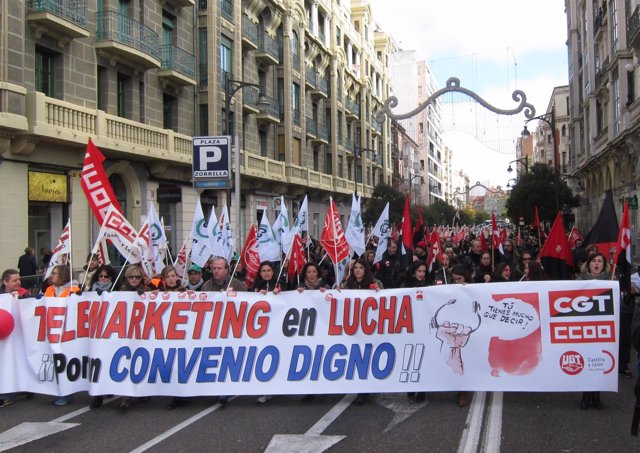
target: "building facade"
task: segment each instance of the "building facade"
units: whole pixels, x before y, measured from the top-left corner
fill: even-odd
[[[81,0],[48,2],[0,0],[0,177],[5,191],[0,205],[6,214],[0,222],[1,268],[14,267],[25,245],[53,248],[68,217],[71,221],[74,268],[83,265],[98,230],[79,183],[86,144],[90,137],[106,157],[104,165],[123,211],[136,228],[152,202],[162,215],[173,251],[178,250],[189,234],[198,196],[206,212],[229,203],[236,235],[241,240],[265,210],[272,221],[279,210],[280,194],[293,216],[305,194],[309,196],[310,235],[319,237],[330,195],[339,203],[344,221],[357,183],[358,194],[368,197],[377,183],[392,183],[390,124],[374,122],[373,114],[389,94],[389,56],[394,49],[390,38],[375,27],[369,1],[307,0],[260,0],[252,2],[233,0]],[[239,217],[233,204],[234,194],[219,190],[194,190],[191,182],[192,136],[237,136],[241,189]],[[258,105],[259,96],[266,96],[268,106]]]
[[[565,0],[568,26],[569,90],[569,139],[568,172],[577,177],[584,189],[576,221],[581,230],[587,230],[595,221],[602,205],[604,192],[612,190],[617,212],[621,213],[624,199],[637,202],[638,179],[640,172],[640,73],[639,65],[640,39],[640,3],[636,0],[617,0],[599,1]],[[638,219],[637,203],[630,213],[632,228],[632,250],[637,261]]]

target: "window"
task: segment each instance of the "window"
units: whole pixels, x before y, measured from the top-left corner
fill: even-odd
[[[220,66],[221,70],[226,72],[230,76],[232,77],[233,63],[232,57],[233,53],[233,42],[226,37],[221,35],[220,48]],[[221,83],[224,83],[224,79],[221,77]]]
[[[174,30],[176,27],[176,18],[163,10],[162,25],[162,45],[170,45],[174,44]]]
[[[117,80],[117,115],[120,117],[126,118],[129,112],[128,105],[129,99],[131,98],[130,94],[130,78],[124,74],[118,73]]]
[[[208,104],[199,104],[199,125],[198,134],[201,136],[205,136],[209,135],[208,118]]]
[[[611,1],[609,4],[609,12],[610,20],[609,25],[610,37],[611,55],[614,59],[618,46],[618,41],[617,18],[617,10],[616,1]]]
[[[98,65],[97,70],[97,85],[96,90],[97,98],[96,100],[98,109],[105,111],[107,104],[107,80],[108,72],[107,68]]]
[[[292,84],[292,97],[291,101],[292,101],[293,120],[295,124],[300,125],[300,103],[301,105],[300,98],[300,85],[294,82]]]
[[[617,70],[612,72],[612,86],[613,90],[612,103],[612,122],[614,130],[614,134],[617,136],[620,132],[620,90],[619,75]]]
[[[268,131],[266,130],[261,130],[263,129],[259,130],[259,137],[260,155],[265,157],[269,157],[268,154]]]
[[[325,174],[327,174],[331,175],[332,173],[332,154],[329,152],[328,151],[325,155]]]
[[[198,57],[199,69],[199,81],[201,85],[206,85],[208,80],[208,66],[207,43],[207,27],[201,27],[198,31],[198,43],[199,53]]]
[[[177,126],[177,99],[169,94],[163,93],[163,127],[166,129],[175,129]]]
[[[290,43],[292,58],[293,67],[299,70],[300,64],[299,45],[299,41],[297,33],[293,31],[290,39]]]
[[[145,119],[145,101],[146,97],[145,92],[145,86],[144,82],[140,81],[139,84],[139,89],[138,93],[139,97],[139,121],[144,123]]]
[[[338,27],[336,27],[336,44],[339,46],[341,46],[341,29]]]
[[[55,97],[55,64],[56,54],[50,51],[40,47],[36,47],[35,62],[35,75],[36,91],[41,92],[50,97]]]

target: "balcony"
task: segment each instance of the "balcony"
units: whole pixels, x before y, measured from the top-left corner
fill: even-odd
[[[241,154],[241,175],[250,176],[260,179],[281,182],[286,180],[285,163],[280,161],[276,161],[267,157],[254,154],[243,151]]]
[[[36,38],[40,38],[44,35],[50,36],[57,40],[59,44],[63,47],[72,39],[89,37],[90,33],[87,27],[87,0],[29,0],[27,4],[27,12],[26,19],[35,32]]]
[[[317,122],[313,118],[307,117],[306,116],[305,128],[307,137],[310,138],[314,139],[316,138],[318,134],[317,129]]]
[[[75,143],[85,146],[90,136],[101,150],[110,150],[115,154],[123,157],[132,156],[144,161],[166,160],[187,165],[191,165],[192,153],[192,137],[176,133],[172,130],[154,127],[106,113],[100,110],[85,108],[71,103],[48,97],[40,92],[31,91],[27,95],[26,103],[27,109],[28,132],[47,140],[54,140],[63,143]]]
[[[330,142],[330,131],[328,126],[324,124],[318,124],[317,133],[317,137],[319,141],[325,144],[329,144]]]
[[[113,12],[101,12],[96,14],[96,20],[97,24],[95,48],[101,53],[107,54],[111,59],[114,66],[120,58],[144,69],[161,68],[160,41],[158,34],[141,23],[123,15]]]
[[[632,14],[629,18],[627,22],[627,37],[628,47],[638,49],[640,48],[640,5],[637,5]]]
[[[232,22],[233,22],[233,0],[220,0],[220,8],[222,17]]]
[[[5,82],[0,82],[0,125],[0,130],[11,133],[16,132],[26,132],[28,129],[27,119],[25,115],[26,109],[26,101],[27,89],[21,86]],[[4,140],[0,137],[0,143]]]
[[[258,90],[252,87],[243,87],[242,90],[243,110],[250,114],[259,114],[261,111],[260,107],[258,106],[259,94]]]
[[[196,82],[195,59],[194,55],[184,50],[172,45],[163,45],[161,48],[161,58],[162,56],[161,70],[157,73],[160,80],[178,87],[187,86],[195,86]]]
[[[382,124],[378,123],[375,119],[371,122],[371,126],[373,131],[373,135],[378,135],[378,136],[382,135]]]
[[[315,86],[310,90],[310,94],[315,97],[319,98],[328,99],[329,96],[328,83],[326,79],[320,76],[317,76],[315,82]]]
[[[191,7],[195,6],[195,0],[165,0],[166,2],[167,3],[172,5],[178,9],[178,10],[184,7]]]
[[[278,50],[278,46],[276,40],[267,33],[263,31],[258,36],[258,49],[255,54],[256,62],[265,64],[270,65],[276,65],[279,63]]]
[[[259,122],[263,122],[273,124],[280,124],[280,105],[277,100],[267,96],[265,96],[269,102],[269,106],[261,110],[260,109],[260,113],[256,114],[256,118]]]
[[[243,47],[249,50],[258,50],[258,24],[254,23],[248,16],[244,15],[242,17],[242,37]]]
[[[313,89],[316,87],[317,81],[317,73],[315,69],[315,68],[306,66],[305,71],[305,84],[308,88]]]
[[[347,118],[358,119],[360,116],[360,104],[357,102],[348,97],[346,97],[345,106],[347,117]]]

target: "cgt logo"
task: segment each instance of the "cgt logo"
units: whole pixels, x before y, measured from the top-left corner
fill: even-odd
[[[550,317],[579,316],[589,316],[610,315],[614,315],[613,298],[613,291],[609,288],[604,289],[554,291],[549,291]]]
[[[598,343],[615,342],[615,325],[613,321],[587,321],[585,322],[554,322],[550,323],[550,327],[551,343],[557,344],[574,343]]]
[[[560,357],[559,365],[563,372],[569,375],[576,375],[580,373],[584,368],[585,363],[582,355],[575,351],[568,351],[563,354]]]

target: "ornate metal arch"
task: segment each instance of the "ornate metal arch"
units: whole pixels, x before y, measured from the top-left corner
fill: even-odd
[[[460,191],[460,189],[458,186],[456,189],[453,193],[453,195],[463,195],[467,194],[473,189],[477,187],[481,187],[483,188],[488,192],[494,194],[504,193],[504,192],[501,187],[502,186],[496,186],[496,190],[491,189],[484,185],[478,181],[475,184],[469,187],[464,191]]]
[[[387,116],[393,120],[399,120],[411,118],[424,109],[436,99],[446,93],[455,92],[461,93],[471,97],[487,109],[498,114],[505,115],[514,115],[523,111],[526,118],[533,118],[535,115],[535,109],[533,105],[527,102],[526,94],[520,90],[516,90],[511,94],[514,101],[519,102],[517,108],[511,110],[494,107],[473,91],[460,86],[460,81],[457,77],[452,77],[447,80],[445,87],[436,91],[415,109],[407,113],[401,114],[394,114],[391,109],[397,107],[398,103],[397,97],[391,96],[384,101],[383,107],[375,112],[375,118],[378,123],[383,123]]]

